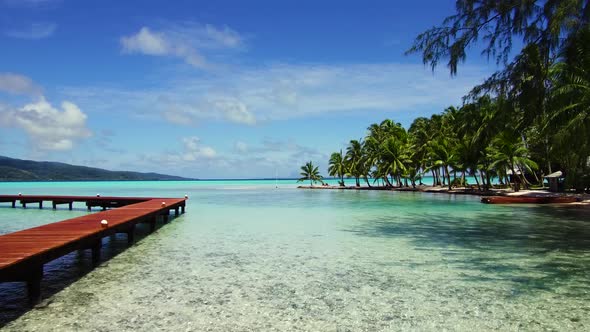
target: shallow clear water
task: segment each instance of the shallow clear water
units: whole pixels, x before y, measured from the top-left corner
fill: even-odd
[[[223,331],[296,330],[321,331],[433,330],[590,330],[590,223],[586,210],[527,206],[497,206],[480,204],[478,197],[420,193],[313,190],[296,190],[292,181],[280,182],[277,190],[274,181],[49,183],[0,184],[0,193],[86,194],[189,197],[187,212],[127,249],[125,235],[105,239],[103,248],[106,258],[99,268],[91,270],[88,252],[75,252],[46,266],[43,290],[46,302],[29,312],[24,309],[24,288],[19,284],[0,284],[0,321],[8,331],[54,331],[72,330],[95,331],[166,330],[175,331]],[[75,212],[12,208],[0,206],[0,234],[86,213],[81,205]]]

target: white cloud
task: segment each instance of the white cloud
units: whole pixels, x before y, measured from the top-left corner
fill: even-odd
[[[74,145],[75,140],[91,136],[91,132],[86,126],[86,120],[87,116],[73,103],[65,101],[61,104],[62,111],[55,108],[41,96],[38,101],[33,103],[28,104],[21,108],[6,112],[2,123],[5,125],[13,125],[22,128],[28,135],[35,147],[35,150],[43,151],[50,150],[70,150]]]
[[[190,137],[186,137],[182,139],[184,146],[184,152],[182,155],[182,159],[186,161],[194,161],[202,159],[210,159],[215,158],[217,154],[215,150],[211,147],[202,145],[200,139],[194,135]]]
[[[136,160],[128,159],[125,163],[126,167],[132,169],[140,169],[169,174],[175,174],[186,177],[198,177],[204,174],[215,174],[208,171],[215,170],[220,165],[225,164],[225,160],[223,156],[218,155],[215,149],[202,143],[200,138],[193,136],[181,138],[182,147],[181,150],[150,153],[142,153],[136,156]],[[131,156],[129,153],[125,156]]]
[[[458,104],[471,87],[480,82],[489,74],[476,68],[466,68],[461,76],[453,79],[445,75],[434,75],[427,69],[420,65],[384,64],[362,64],[358,65],[275,65],[257,68],[237,69],[222,75],[174,82],[165,92],[168,104],[166,117],[170,120],[179,117],[186,123],[208,118],[222,118],[232,122],[250,125],[262,122],[314,116],[322,114],[340,114],[352,112],[396,112],[424,109],[439,111],[451,104]]]
[[[137,53],[156,56],[170,56],[182,58],[187,63],[198,68],[206,68],[207,64],[203,56],[199,53],[197,49],[191,47],[187,40],[180,39],[176,40],[167,35],[163,32],[153,32],[147,27],[142,27],[137,34],[120,38],[124,53]]]
[[[226,99],[224,100],[218,100],[213,103],[216,109],[223,113],[224,117],[231,122],[244,124],[249,125],[254,125],[256,122],[254,115],[250,112],[245,104],[237,100]]]
[[[40,95],[42,91],[41,87],[37,85],[29,78],[25,76],[17,74],[11,73],[0,73],[0,92],[4,92],[12,94],[20,94],[27,95],[36,96]]]
[[[256,124],[256,118],[245,104],[233,98],[225,97],[216,97],[212,96],[210,100],[200,100],[192,104],[180,104],[173,101],[170,97],[160,96],[157,101],[162,111],[162,116],[171,123],[189,125],[193,124],[199,120],[207,119],[226,120],[230,122],[239,124],[252,125]]]
[[[200,139],[198,137],[194,136],[190,137],[187,137],[182,139],[185,149],[189,151],[196,151],[198,148],[200,143]]]
[[[237,48],[242,46],[243,40],[241,36],[235,31],[226,26],[221,29],[216,28],[213,26],[208,24],[201,28],[193,26],[193,32],[197,32],[200,36],[199,40],[202,47],[217,48],[222,47],[233,48]]]
[[[27,25],[26,27],[14,28],[4,31],[4,34],[9,37],[15,38],[26,39],[39,39],[46,38],[52,35],[56,31],[57,27],[56,23],[37,22]]]
[[[203,54],[204,51],[227,49],[235,49],[241,47],[243,43],[242,39],[238,33],[227,27],[219,29],[211,25],[201,25],[191,22],[178,25],[172,25],[157,31],[145,26],[140,29],[137,33],[127,36],[121,37],[120,42],[124,53],[136,53],[157,56],[167,56],[181,58],[187,63],[197,68],[206,69],[212,67]]]
[[[244,142],[240,141],[236,141],[234,144],[234,150],[239,153],[244,153],[248,152],[248,144]]]
[[[215,150],[213,148],[205,146],[206,147],[202,147],[199,152],[200,154],[201,155],[206,158],[213,158],[217,155]]]
[[[125,109],[136,114],[154,119],[163,118],[174,124],[194,125],[213,120],[249,125],[267,123],[271,121],[327,115],[340,116],[348,113],[365,114],[369,112],[395,118],[395,112],[419,112],[423,114],[439,112],[450,105],[461,103],[461,99],[475,84],[479,83],[491,73],[484,68],[466,66],[459,77],[452,78],[446,73],[433,73],[425,66],[391,63],[367,64],[313,65],[297,64],[278,64],[246,68],[234,68],[230,71],[167,81],[162,78],[160,86],[145,90],[85,88],[68,88],[61,91],[69,97],[84,101],[86,105],[93,105],[102,112]]]
[[[170,51],[170,47],[161,33],[152,33],[147,27],[143,27],[137,34],[127,37],[122,37],[121,42],[124,52],[135,53],[141,53],[151,55],[167,55]]]
[[[279,177],[298,175],[299,166],[308,161],[312,160],[319,165],[322,170],[327,168],[328,155],[312,147],[303,146],[291,139],[287,140],[266,138],[256,144],[249,145],[240,141],[234,142],[233,152],[218,153],[211,147],[204,146],[198,137],[192,136],[182,139],[183,147],[178,151],[167,151],[163,153],[152,153],[139,155],[137,160],[129,162],[128,168],[149,170],[154,172],[167,173],[173,168],[178,175],[190,177],[221,178],[252,178],[274,176],[275,171]]]

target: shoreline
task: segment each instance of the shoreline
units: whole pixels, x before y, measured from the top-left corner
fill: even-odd
[[[457,195],[470,195],[483,197],[488,196],[508,196],[531,197],[576,197],[579,201],[571,203],[562,203],[559,205],[579,205],[590,206],[590,194],[577,193],[552,192],[542,189],[523,189],[516,192],[511,189],[501,189],[493,188],[486,191],[481,191],[476,188],[468,188],[462,187],[454,188],[450,190],[446,187],[440,186],[431,186],[425,185],[413,187],[395,187],[391,188],[387,187],[371,187],[363,186],[359,187],[353,186],[337,186],[333,185],[323,186],[302,186],[297,186],[297,189],[328,190],[347,190],[372,191],[414,192],[433,193]]]

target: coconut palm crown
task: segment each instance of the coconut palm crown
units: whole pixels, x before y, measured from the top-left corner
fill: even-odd
[[[319,182],[323,183],[322,179],[324,178],[319,174],[318,166],[314,166],[311,160],[305,164],[305,165],[301,166],[301,171],[300,175],[303,176],[296,182],[302,182],[306,180],[310,180],[310,184],[312,187],[314,183]]]
[[[343,153],[341,149],[340,152],[334,152],[331,156],[329,162],[329,166],[328,171],[330,176],[336,176],[340,178],[339,185],[344,187],[344,176],[346,173],[345,155],[344,157]]]

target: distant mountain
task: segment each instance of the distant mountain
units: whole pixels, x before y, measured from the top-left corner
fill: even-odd
[[[193,179],[155,173],[145,173],[125,171],[111,171],[98,168],[79,166],[56,162],[41,162],[26,160],[16,159],[0,156],[0,182],[11,181],[151,181],[174,180],[195,180]]]

